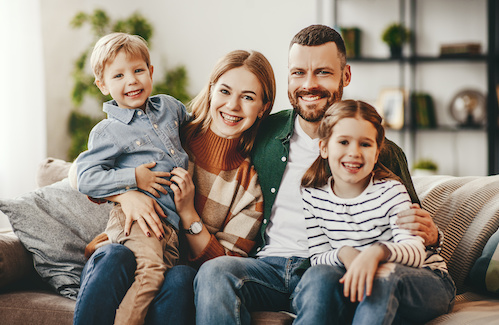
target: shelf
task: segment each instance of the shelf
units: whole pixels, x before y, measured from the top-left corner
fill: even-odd
[[[395,132],[401,132],[414,131],[414,130],[418,132],[447,132],[451,133],[460,132],[485,132],[486,130],[486,126],[471,127],[449,126],[440,126],[433,128],[420,128],[416,127],[413,131],[409,126],[404,126],[403,128],[399,129],[386,128],[386,131]]]
[[[381,84],[374,87],[398,87],[408,94],[412,94],[417,91],[433,93],[435,109],[443,113],[443,104],[450,95],[452,86],[457,90],[461,87],[470,87],[477,85],[486,97],[486,119],[489,124],[476,127],[462,127],[452,120],[444,120],[449,125],[442,125],[432,128],[418,128],[416,116],[418,106],[407,98],[404,112],[406,125],[399,129],[386,128],[386,132],[397,138],[406,151],[409,161],[417,160],[419,155],[431,153],[439,157],[440,151],[457,159],[441,159],[449,164],[459,164],[468,153],[478,150],[479,154],[474,153],[473,162],[487,162],[487,171],[489,175],[499,174],[499,126],[494,122],[499,120],[499,87],[499,12],[499,0],[487,0],[484,15],[476,16],[474,11],[473,18],[486,20],[487,34],[486,40],[481,37],[474,40],[474,36],[466,36],[472,39],[463,39],[462,42],[473,42],[485,45],[479,54],[455,54],[440,56],[438,47],[445,41],[459,41],[459,34],[454,37],[439,37],[432,39],[432,28],[423,25],[427,21],[421,17],[430,7],[416,0],[398,0],[399,22],[408,27],[417,37],[412,38],[410,43],[403,46],[406,54],[398,58],[391,58],[387,47],[385,54],[368,50],[361,52],[365,54],[358,57],[347,57],[347,62],[352,65],[359,71],[370,73],[377,72],[379,68],[386,69],[387,74],[379,74],[383,77],[388,74],[396,77],[388,82],[379,78],[375,79]],[[431,141],[440,137],[450,142],[448,146],[424,146],[422,141]],[[445,16],[453,11],[449,10],[441,13],[435,11],[428,17],[433,20],[440,15]],[[441,30],[448,34],[453,28],[447,26],[443,19]],[[343,2],[351,14],[355,5],[348,5],[348,1]],[[461,11],[456,16],[458,22],[465,13]],[[369,85],[368,81],[362,81],[358,87]],[[476,78],[475,71],[486,78]],[[460,74],[470,73],[470,80]],[[465,168],[468,172],[475,173],[474,168]],[[486,81],[486,90],[482,89],[482,81]],[[480,139],[481,143],[475,143],[471,139]],[[483,135],[487,138],[487,144],[483,143]],[[439,79],[444,90],[440,91]],[[441,77],[436,70],[444,72]],[[455,26],[455,20],[449,26]],[[390,10],[390,17],[395,12]],[[442,4],[437,8],[445,8]],[[362,27],[368,26],[362,22]],[[381,46],[377,44],[376,51]],[[456,138],[451,142],[449,138]],[[345,22],[350,21],[345,17]],[[337,22],[341,26],[343,22]],[[480,8],[484,7],[482,2]]]
[[[347,58],[347,62],[384,63],[394,62],[395,63],[405,63],[428,62],[464,62],[462,61],[471,62],[480,62],[487,63],[487,56],[483,54],[479,55],[461,56],[412,56],[399,58],[381,57],[355,57]]]

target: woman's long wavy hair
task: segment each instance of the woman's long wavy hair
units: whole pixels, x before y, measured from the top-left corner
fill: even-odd
[[[256,76],[260,83],[262,88],[263,97],[262,99],[264,111],[262,116],[256,120],[254,124],[247,130],[242,135],[239,148],[241,153],[246,156],[252,149],[257,131],[261,121],[269,115],[274,103],[276,90],[276,86],[274,74],[272,67],[264,55],[259,52],[255,51],[236,50],[230,52],[220,59],[213,69],[208,83],[203,89],[188,105],[194,119],[184,127],[182,132],[184,143],[189,143],[192,138],[205,133],[208,129],[212,120],[210,113],[210,109],[212,94],[212,88],[223,74],[230,70],[240,67],[245,67]]]
[[[374,126],[377,132],[376,141],[378,154],[384,145],[385,132],[382,123],[382,117],[379,115],[374,107],[362,101],[352,100],[344,100],[336,103],[329,107],[324,116],[319,126],[318,131],[320,139],[326,146],[332,135],[334,127],[341,119],[348,118],[360,118],[369,122]],[[304,175],[301,183],[303,187],[321,187],[327,184],[329,178],[332,174],[329,165],[328,160],[319,155],[318,157]],[[377,161],[373,169],[374,179],[394,179],[399,180],[399,177],[392,172],[381,163]]]

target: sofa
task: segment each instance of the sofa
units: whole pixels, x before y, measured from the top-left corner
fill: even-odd
[[[499,324],[499,236],[499,176],[459,177],[435,175],[413,177],[415,187],[424,208],[432,214],[436,223],[445,235],[441,254],[448,263],[449,271],[457,286],[457,294],[454,309],[450,314],[442,315],[427,324]],[[13,225],[14,232],[0,233],[0,324],[71,324],[75,303],[74,296],[67,292],[68,284],[64,285],[64,290],[58,287],[51,276],[47,276],[46,259],[40,262],[40,249],[26,238],[27,234],[21,229],[20,222],[30,216],[25,215],[20,218],[16,213],[16,209],[11,209],[12,201],[0,199],[0,210],[6,214]],[[292,324],[293,316],[284,312],[257,312],[252,314],[252,324]],[[75,243],[82,237],[82,244],[87,239],[79,233],[74,233]],[[49,196],[43,186],[40,190],[43,198]],[[18,214],[23,213],[33,214],[32,210],[19,210]],[[66,186],[63,179],[61,185],[41,184],[46,186]],[[71,199],[75,206],[79,204],[76,199]],[[28,235],[34,237],[39,232],[33,232]],[[53,266],[48,273],[54,274]],[[83,251],[72,255],[83,255]],[[69,249],[67,243],[62,249]],[[76,274],[82,270],[76,267]],[[49,226],[56,231],[56,226]],[[55,267],[56,271],[62,267]]]

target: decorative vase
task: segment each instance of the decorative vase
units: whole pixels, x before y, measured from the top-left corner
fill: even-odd
[[[390,49],[391,57],[394,58],[401,58],[402,56],[402,47],[400,46],[391,46]]]

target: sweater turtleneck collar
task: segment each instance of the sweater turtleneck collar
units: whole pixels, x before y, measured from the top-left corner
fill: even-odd
[[[224,138],[216,135],[209,127],[205,134],[203,134],[192,139],[188,146],[195,157],[196,163],[201,166],[203,165],[223,170],[230,170],[238,168],[245,158],[238,150],[238,146],[240,141],[240,137],[231,139]]]

